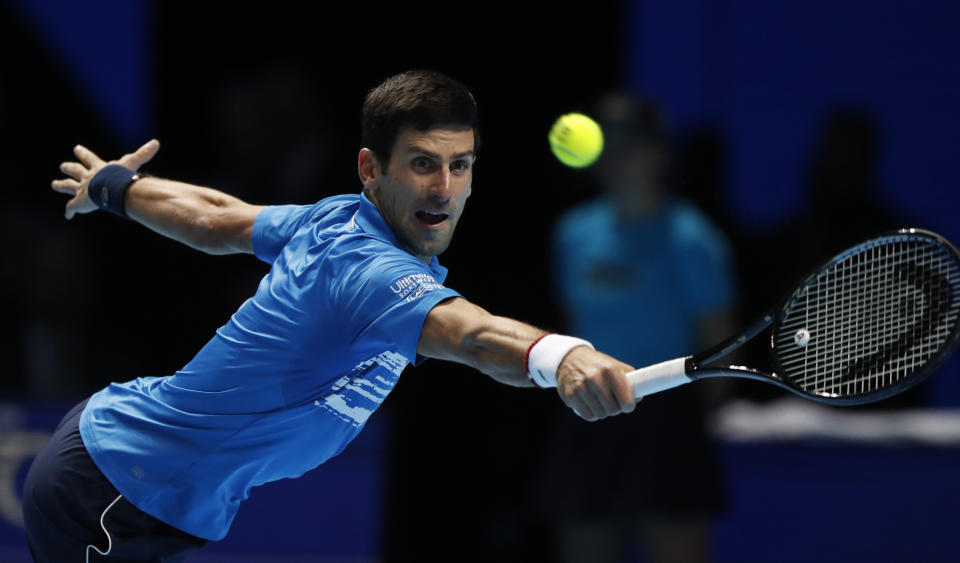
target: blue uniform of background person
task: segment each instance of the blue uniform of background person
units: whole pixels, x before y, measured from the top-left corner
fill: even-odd
[[[254,485],[299,476],[340,452],[357,434],[394,386],[405,365],[418,362],[417,344],[426,315],[437,303],[460,294],[441,285],[447,274],[434,257],[428,265],[398,247],[398,241],[374,205],[364,195],[342,195],[312,205],[267,207],[257,215],[251,239],[256,256],[272,266],[252,298],[248,299],[188,365],[172,376],[143,378],[112,384],[91,397],[79,418],[79,432],[90,457],[120,495],[143,512],[199,538],[215,540],[224,538],[239,506]],[[38,456],[24,496],[36,499],[36,506],[24,506],[28,516],[45,513],[43,503],[71,502],[78,485],[40,488],[47,470],[58,465],[56,438]],[[75,455],[80,444],[73,435],[73,449]]]
[[[603,351],[639,367],[698,351],[695,324],[702,317],[733,306],[734,298],[729,250],[724,238],[697,209],[681,201],[669,201],[659,213],[643,220],[620,221],[616,209],[608,199],[602,198],[568,211],[558,223],[554,243],[554,283],[572,332],[603,347]]]
[[[558,223],[554,243],[554,275],[557,295],[566,314],[569,332],[590,340],[599,349],[638,367],[697,352],[693,324],[703,315],[732,306],[734,295],[727,243],[694,207],[678,201],[665,204],[663,212],[644,221],[620,222],[611,203],[602,198],[567,212]],[[710,479],[715,463],[705,435],[702,400],[693,385],[644,398],[643,406],[630,417],[609,419],[588,425],[564,414],[560,416],[561,429],[554,429],[558,444],[551,448],[558,480],[580,472],[606,476],[594,491],[581,487],[556,509],[569,517],[636,514],[651,510],[692,508],[715,511],[722,499],[719,486]]]
[[[598,349],[639,367],[697,351],[695,324],[700,317],[731,307],[734,295],[726,242],[695,208],[677,201],[665,204],[661,212],[643,221],[620,222],[614,205],[602,198],[569,211],[558,223],[554,244],[554,274],[557,295],[567,316],[567,330],[593,342]],[[725,500],[718,464],[705,430],[705,404],[697,386],[686,386],[644,398],[641,407],[631,417],[611,418],[588,425],[565,413],[559,414],[548,449],[544,491],[549,515],[559,523],[566,542],[574,539],[567,525],[605,528],[611,534],[633,537],[641,520],[659,515],[706,517],[720,510]],[[561,550],[574,561],[580,548],[593,552],[593,545],[566,545]],[[558,499],[550,494],[566,482],[581,483]],[[612,545],[607,548],[619,551],[621,546]]]

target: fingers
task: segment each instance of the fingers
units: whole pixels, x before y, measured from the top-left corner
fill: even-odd
[[[88,169],[102,166],[105,162],[97,156],[97,155],[82,145],[78,145],[74,147],[74,154]]]
[[[88,169],[78,162],[63,162],[60,166],[60,171],[66,175],[76,180],[82,180],[88,171]]]
[[[618,403],[613,399],[612,394],[605,392],[601,385],[588,379],[579,381],[567,388],[566,392],[561,392],[564,402],[580,417],[588,421],[596,421],[622,412]]]
[[[632,388],[625,374],[614,371],[607,372],[611,393],[619,406],[622,413],[629,413],[634,411],[638,400],[634,396]]]
[[[577,407],[574,410],[584,419],[588,421],[596,421],[607,417],[605,410],[598,400],[588,391],[578,395]]]
[[[159,151],[160,145],[158,140],[152,139],[132,153],[129,153],[120,158],[118,162],[122,165],[132,170],[136,170],[151,160]]]
[[[628,366],[608,357],[592,353],[595,358],[586,365],[580,365],[579,361],[573,360],[565,368],[563,374],[558,376],[558,390],[564,402],[582,418],[589,421],[594,421],[635,410],[636,402],[629,382],[625,374],[630,370]],[[590,359],[590,354],[582,354],[581,358]]]
[[[82,202],[82,197],[79,195],[71,199],[67,204],[65,210],[65,217],[68,221],[73,218]]]
[[[52,189],[60,193],[74,194],[80,189],[80,182],[71,178],[65,178],[61,179],[52,180],[51,185]]]
[[[588,379],[586,383],[591,395],[601,408],[600,412],[607,416],[622,413],[621,407],[615,398],[608,384],[607,377],[599,380],[595,379]]]

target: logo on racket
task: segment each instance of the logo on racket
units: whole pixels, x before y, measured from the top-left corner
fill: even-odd
[[[893,360],[906,355],[914,345],[925,340],[937,330],[950,305],[950,283],[944,275],[919,264],[912,262],[900,264],[894,267],[897,278],[914,288],[918,292],[912,299],[907,295],[902,296],[897,306],[899,315],[914,320],[871,355],[860,358],[850,364],[845,374],[841,375],[841,381],[845,382],[859,378],[879,369]],[[932,306],[940,302],[941,306]]]

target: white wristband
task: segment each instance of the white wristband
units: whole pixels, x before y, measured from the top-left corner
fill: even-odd
[[[593,345],[588,341],[574,337],[556,334],[548,334],[533,343],[527,352],[527,371],[530,378],[536,385],[542,388],[557,387],[556,372],[561,362],[572,349],[581,346],[585,346],[593,350]]]

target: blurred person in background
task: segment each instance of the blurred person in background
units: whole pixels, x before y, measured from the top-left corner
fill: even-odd
[[[801,206],[779,224],[773,231],[764,237],[766,244],[755,244],[756,255],[782,258],[767,265],[777,283],[764,283],[766,287],[778,286],[775,290],[788,289],[803,275],[838,252],[870,236],[905,226],[903,217],[884,201],[877,174],[880,154],[880,139],[877,122],[865,111],[838,106],[829,110],[821,121],[805,173],[803,200]],[[774,302],[783,295],[772,294],[765,300]]]
[[[588,338],[599,348],[638,367],[689,354],[729,336],[734,326],[735,292],[727,240],[696,208],[672,196],[664,181],[670,158],[667,127],[662,113],[654,103],[619,91],[601,97],[594,113],[605,133],[605,152],[594,167],[603,195],[567,211],[558,222],[554,237],[553,268],[556,294],[567,319],[567,329]],[[705,394],[721,388],[709,385],[686,386],[647,397],[635,416],[588,425],[559,413],[545,459],[551,471],[545,485],[544,503],[555,524],[556,549],[562,561],[595,563],[626,560],[631,552],[640,548],[651,563],[701,562],[710,560],[709,525],[725,503],[721,475],[705,426],[707,407],[718,400]],[[583,485],[558,497],[549,493],[572,481]]]

